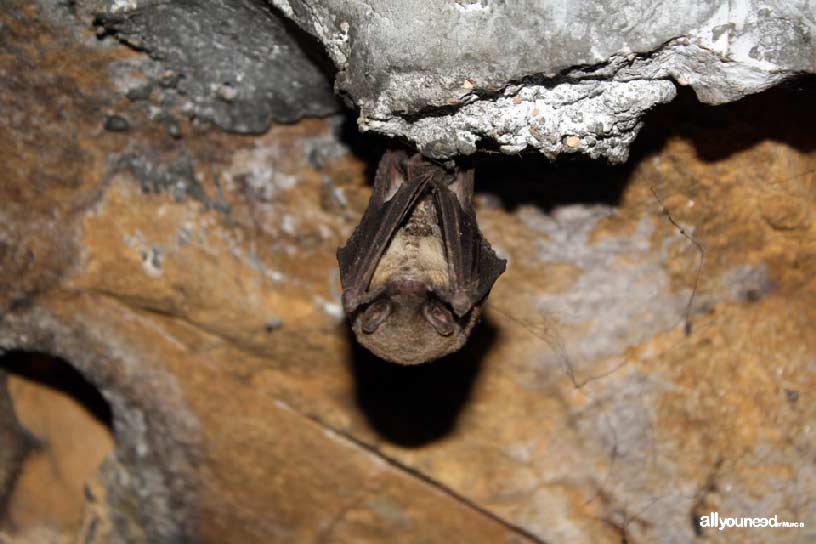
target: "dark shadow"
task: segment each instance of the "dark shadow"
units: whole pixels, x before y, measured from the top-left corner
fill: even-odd
[[[475,157],[467,161],[465,165],[475,167],[477,192],[489,193],[499,198],[505,208],[511,211],[523,204],[534,204],[546,213],[559,206],[574,204],[596,204],[617,205],[633,168],[632,163],[612,166],[603,161],[589,159],[584,156],[571,156],[552,161],[538,153],[520,156],[492,155]]]
[[[473,386],[481,368],[483,359],[496,337],[496,329],[484,319],[474,329],[468,342],[460,351],[433,362],[417,365],[405,366],[384,361],[373,355],[357,343],[350,328],[346,328],[352,348],[349,359],[355,382],[355,400],[375,431],[391,442],[404,447],[419,447],[445,436],[454,429],[459,415],[470,397]]]
[[[677,98],[670,104],[659,107],[647,116],[644,129],[633,147],[632,160],[638,160],[649,153],[658,151],[668,137],[678,137],[686,139],[693,143],[696,152],[703,161],[714,162],[746,150],[763,141],[768,140],[784,143],[802,152],[808,152],[816,149],[816,102],[816,76],[802,76],[763,92],[748,96],[736,102],[714,106],[700,103],[690,88],[680,88]]]
[[[666,140],[671,137],[679,137],[691,141],[699,158],[708,162],[715,162],[746,150],[763,141],[770,140],[784,143],[800,151],[807,152],[816,149],[816,76],[802,76],[766,91],[748,96],[735,102],[715,106],[700,103],[691,89],[687,87],[679,87],[677,98],[669,104],[659,106],[646,116],[644,128],[632,148],[630,162],[635,162],[661,149]]]
[[[373,185],[374,176],[380,159],[387,149],[403,148],[411,152],[416,151],[400,140],[371,132],[361,132],[357,125],[358,109],[346,110],[344,122],[340,130],[339,138],[350,150],[352,154],[366,164],[366,178],[369,184]]]
[[[12,375],[16,375],[63,393],[69,396],[82,406],[98,421],[112,431],[113,427],[113,420],[111,407],[96,387],[71,365],[62,359],[42,353],[34,352],[12,351],[0,357],[0,370],[4,370]]]

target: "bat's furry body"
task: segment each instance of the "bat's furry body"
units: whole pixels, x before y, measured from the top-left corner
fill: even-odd
[[[391,277],[406,277],[422,281],[434,288],[447,289],[449,285],[448,269],[441,229],[438,224],[437,214],[430,196],[426,196],[416,207],[404,226],[397,231],[380,260],[369,286],[375,289],[386,284]]]
[[[374,193],[360,224],[344,247],[338,250],[343,288],[343,304],[352,321],[352,327],[359,342],[381,358],[404,364],[420,363],[438,358],[461,348],[478,318],[482,303],[496,279],[504,270],[505,262],[497,257],[479,232],[471,202],[473,183],[472,172],[449,171],[416,155],[412,157],[400,152],[389,152],[383,157],[375,180]]]

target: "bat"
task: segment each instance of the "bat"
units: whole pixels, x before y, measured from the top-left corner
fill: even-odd
[[[482,305],[497,278],[505,271],[506,261],[498,257],[479,230],[471,200],[474,183],[473,170],[447,169],[416,154],[411,156],[401,151],[388,151],[381,160],[375,178],[372,196],[360,222],[344,246],[337,251],[342,289],[342,303],[358,342],[380,358],[400,364],[416,364],[434,360],[462,348],[478,319]]]

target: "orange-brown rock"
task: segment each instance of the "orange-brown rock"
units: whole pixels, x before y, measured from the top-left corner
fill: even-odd
[[[434,364],[405,368],[376,360],[354,344],[341,312],[335,250],[355,227],[371,191],[367,179],[380,147],[372,141],[343,138],[339,118],[276,126],[259,137],[228,135],[196,124],[175,107],[182,138],[148,113],[162,104],[124,98],[129,80],[142,78],[143,54],[100,42],[62,21],[47,19],[35,3],[0,15],[0,109],[17,113],[0,119],[0,349],[43,352],[67,361],[99,389],[112,408],[114,449],[100,465],[107,435],[77,428],[74,440],[88,439],[85,457],[100,469],[77,468],[61,489],[76,506],[57,529],[32,515],[5,532],[22,539],[41,530],[93,542],[652,542],[687,542],[700,535],[717,542],[796,542],[815,538],[814,404],[808,395],[816,389],[816,233],[813,219],[816,190],[816,116],[809,91],[778,90],[718,108],[702,107],[687,95],[651,115],[630,163],[622,168],[584,162],[550,164],[538,158],[476,158],[480,228],[509,265],[490,296],[485,319],[462,352]],[[734,516],[774,516],[807,524],[802,529],[704,529],[696,520],[711,510]],[[11,395],[24,425],[55,409],[57,400],[27,404]],[[13,509],[41,491],[24,485],[9,495]],[[128,118],[128,131],[105,131],[106,115]],[[88,481],[88,494],[77,493],[79,475]]]
[[[112,448],[112,438],[106,425],[110,416],[105,402],[96,390],[68,364],[35,354],[31,355],[16,354],[13,358],[16,363],[9,365],[8,391],[25,432],[22,443],[27,446],[19,477],[13,488],[13,500],[9,502],[1,528],[8,527],[12,532],[37,535],[38,527],[49,527],[70,535],[79,530],[86,508],[83,503],[92,499],[92,492],[86,486],[97,472],[102,461]]]
[[[6,513],[6,501],[14,488],[23,462],[31,446],[29,438],[18,420],[15,408],[7,389],[7,377],[5,372],[0,371],[0,442],[1,446],[0,451],[0,513]]]

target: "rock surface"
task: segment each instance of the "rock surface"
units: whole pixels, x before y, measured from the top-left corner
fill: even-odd
[[[15,539],[28,537],[34,542],[54,542],[56,538],[46,538],[38,534],[47,527],[66,537],[78,533],[88,509],[84,502],[93,500],[94,494],[87,485],[95,476],[103,459],[112,449],[112,437],[108,428],[110,415],[100,394],[67,363],[37,354],[22,354],[6,355],[0,365],[9,370],[8,389],[21,425],[26,433],[16,441],[27,446],[19,478],[13,487],[13,493],[0,524],[0,533],[9,526],[15,533]],[[3,440],[4,448],[15,443]],[[95,530],[102,530],[97,520]]]
[[[135,99],[151,92],[150,86],[163,87],[168,100],[178,100],[196,119],[211,121],[223,129],[244,133],[260,133],[269,128],[271,122],[291,122],[306,116],[321,116],[337,111],[339,105],[332,93],[329,79],[322,69],[320,60],[310,56],[302,46],[308,45],[287,30],[285,20],[261,2],[237,0],[169,2],[102,0],[97,2],[79,1],[79,10],[93,13],[100,28],[128,45],[146,52],[158,62],[148,80],[132,82],[127,91]]]
[[[51,18],[45,5],[13,1],[0,14],[0,349],[44,352],[69,362],[99,389],[112,409],[114,446],[80,498],[83,514],[64,531],[33,519],[5,531],[13,539],[101,542],[622,542],[689,542],[699,535],[714,542],[801,542],[816,538],[814,439],[816,372],[816,205],[816,121],[812,88],[776,90],[717,108],[701,105],[688,93],[651,115],[627,165],[613,167],[582,161],[550,163],[539,157],[476,157],[479,220],[483,233],[510,263],[491,295],[484,320],[463,352],[434,364],[405,368],[378,361],[354,345],[340,309],[335,249],[350,234],[370,195],[368,177],[380,151],[378,142],[350,135],[341,117],[275,126],[259,138],[209,129],[163,105],[158,91],[142,101],[127,98],[128,84],[154,65],[143,53],[98,40],[81,19]],[[774,516],[807,524],[803,529],[701,529],[697,518],[712,510],[735,516]],[[104,452],[104,432],[93,439],[88,451]],[[127,130],[110,130],[113,115],[127,121]],[[28,498],[13,491],[8,500],[12,508]],[[172,113],[176,131],[156,111]]]
[[[284,13],[321,41],[338,69],[337,88],[351,97],[360,109],[359,128],[407,138],[431,157],[446,158],[492,148],[511,155],[531,147],[549,156],[579,152],[617,162],[624,161],[646,110],[675,97],[675,85],[691,85],[701,101],[713,104],[728,102],[767,88],[801,72],[816,73],[816,8],[809,2],[707,1],[663,0],[643,6],[624,1],[571,1],[513,3],[493,0],[371,0],[363,3],[350,0],[271,0]]]
[[[0,451],[0,515],[6,512],[6,502],[14,487],[26,454],[30,448],[29,438],[18,420],[15,408],[7,389],[7,377],[4,371],[0,369],[0,443],[2,447]]]

